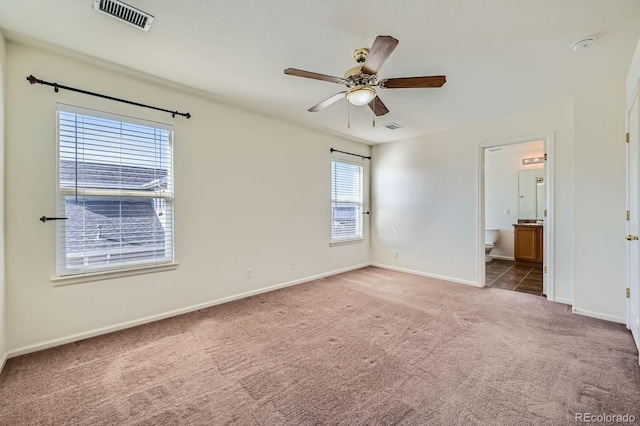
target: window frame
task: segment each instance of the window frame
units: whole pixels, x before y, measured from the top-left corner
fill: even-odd
[[[128,200],[137,201],[148,198],[153,204],[157,200],[164,200],[170,211],[170,219],[164,224],[165,246],[170,246],[171,254],[166,260],[140,261],[132,261],[110,265],[104,265],[76,270],[66,267],[66,258],[68,247],[66,240],[66,220],[57,220],[55,257],[56,261],[56,275],[50,279],[56,285],[64,285],[117,277],[170,270],[177,268],[175,248],[175,187],[174,183],[175,161],[174,151],[175,143],[175,133],[172,125],[89,108],[57,103],[55,124],[56,128],[56,210],[60,218],[65,216],[65,198],[69,196],[87,197],[93,200],[110,199],[124,201]],[[117,121],[123,123],[154,128],[169,132],[169,143],[165,159],[170,165],[167,176],[169,191],[148,191],[109,189],[77,189],[63,188],[61,181],[61,113],[78,114],[95,118]]]
[[[333,157],[332,156],[330,166],[330,246],[335,246],[347,244],[363,242],[364,240],[364,206],[365,202],[364,198],[365,192],[365,170],[364,163],[356,161]],[[359,201],[357,203],[357,217],[356,221],[359,233],[359,235],[353,235],[341,238],[334,238],[333,230],[334,214],[334,200],[334,187],[333,164],[334,163],[342,163],[358,167],[360,176],[359,175],[360,185]]]

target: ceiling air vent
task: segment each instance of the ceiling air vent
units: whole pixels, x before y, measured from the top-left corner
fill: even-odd
[[[392,122],[385,125],[383,126],[391,130],[394,130],[399,129],[404,127],[396,123]]]
[[[94,9],[109,15],[145,31],[148,31],[153,20],[153,16],[147,13],[141,11],[118,0],[93,0],[93,7]]]

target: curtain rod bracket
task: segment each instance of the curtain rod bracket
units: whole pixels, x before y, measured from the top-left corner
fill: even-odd
[[[163,108],[156,107],[144,104],[110,96],[62,85],[41,80],[30,74],[26,79],[31,84],[41,84],[51,86],[53,87],[55,92],[58,93],[60,88],[84,94],[98,97],[128,104],[160,111],[172,114],[173,119],[177,114],[188,119],[191,118],[191,114],[168,110]]]

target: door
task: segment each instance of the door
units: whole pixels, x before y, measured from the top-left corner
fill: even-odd
[[[637,347],[640,353],[640,242],[638,238],[640,231],[640,193],[640,176],[639,172],[640,164],[638,131],[640,124],[639,120],[638,93],[636,93],[627,118],[629,133],[629,139],[627,159],[628,163],[628,170],[627,179],[629,219],[627,223],[628,259],[627,310],[627,326],[631,331]]]

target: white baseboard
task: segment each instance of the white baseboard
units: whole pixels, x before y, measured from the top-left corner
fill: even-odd
[[[490,255],[491,258],[494,259],[502,260],[511,261],[515,262],[515,258],[513,257],[498,255]]]
[[[550,301],[564,304],[573,306],[573,300],[571,299],[559,298],[557,297],[552,300],[550,300]]]
[[[4,353],[0,359],[0,373],[1,373],[5,365],[8,358],[8,353]]]
[[[575,307],[572,308],[572,312],[581,315],[585,316],[604,320],[619,323],[626,324],[626,319],[623,317],[614,316],[614,315],[605,314],[593,311],[580,309]]]
[[[388,265],[376,263],[372,263],[371,266],[407,273],[442,280],[451,282],[479,287],[478,283],[474,281],[463,280],[451,277],[444,276],[418,271],[402,268],[400,268]]]
[[[311,276],[242,293],[166,312],[105,327],[103,327],[79,333],[34,344],[11,350],[3,357],[6,359],[62,345],[109,333],[168,318],[244,298],[259,294],[268,292],[287,287],[312,281],[322,278],[370,266],[370,264],[366,263]]]

